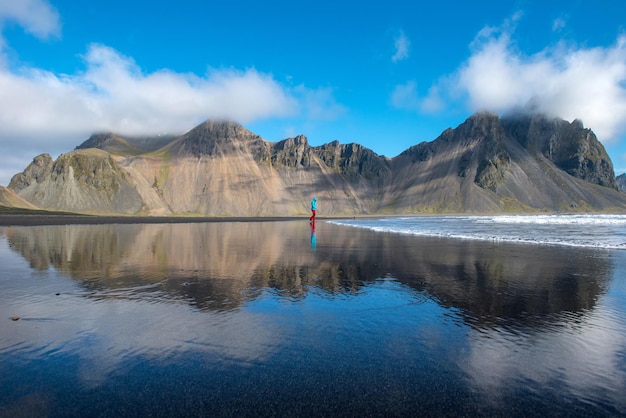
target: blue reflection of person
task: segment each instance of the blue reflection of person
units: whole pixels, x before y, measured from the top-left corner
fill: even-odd
[[[312,250],[315,251],[316,249],[316,225],[315,220],[312,220],[310,226],[311,224],[311,242]]]

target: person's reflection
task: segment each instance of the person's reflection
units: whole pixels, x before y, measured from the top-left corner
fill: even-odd
[[[314,252],[316,249],[316,222],[317,221],[313,220],[310,222],[311,230],[311,245]]]

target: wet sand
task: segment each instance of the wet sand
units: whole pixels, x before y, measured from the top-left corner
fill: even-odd
[[[262,222],[285,221],[304,220],[308,218],[304,216],[300,217],[172,217],[150,216],[107,216],[83,215],[27,214],[0,214],[0,226],[25,226],[48,225],[86,225],[109,224],[162,224],[185,223],[228,222]],[[317,218],[320,219],[331,219],[329,218]]]
[[[311,228],[307,218],[285,217],[260,218],[246,217],[117,217],[49,216],[0,216],[0,220],[12,220],[5,232],[14,249],[20,249],[31,266],[46,271],[52,264],[56,270],[76,275],[77,280],[101,277],[106,281],[120,277],[108,275],[123,271],[137,279],[146,268],[165,272],[159,280],[185,275],[190,271],[211,272],[210,277],[235,278],[241,283],[254,288],[254,272],[274,270],[282,277],[296,274],[290,269],[309,272],[304,276],[298,275],[302,285],[318,286],[320,278],[331,278],[330,290],[345,285],[351,288],[356,283],[372,283],[381,278],[391,277],[419,291],[428,290],[439,301],[462,310],[474,321],[491,321],[506,312],[509,319],[525,313],[558,312],[564,309],[579,311],[590,308],[610,280],[613,260],[601,251],[585,249],[424,237],[377,232],[325,223],[328,218],[320,218],[315,228]],[[551,295],[547,304],[542,298],[547,294]],[[57,226],[75,225],[71,230]],[[85,277],[86,272],[93,272],[93,276]],[[102,265],[111,266],[103,272]]]
[[[621,282],[626,263],[621,252],[417,237],[369,231],[319,222],[313,230],[305,218],[186,218],[58,216],[16,216],[9,227],[0,228],[0,317],[0,416],[24,416],[38,404],[37,416],[97,415],[326,416],[411,416],[417,411],[430,416],[497,416],[622,415],[626,410],[623,398],[625,372],[620,360],[625,344]]]

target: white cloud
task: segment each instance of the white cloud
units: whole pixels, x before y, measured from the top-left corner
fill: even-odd
[[[552,26],[552,30],[555,32],[559,32],[564,29],[566,25],[566,21],[564,18],[560,17],[554,20]]]
[[[5,0],[0,3],[0,25],[7,20],[13,20],[19,23],[28,32],[41,39],[45,39],[52,35],[55,36],[60,36],[60,29],[61,27],[58,12],[47,1],[41,0]]]
[[[36,69],[27,69],[18,74],[6,71],[0,72],[0,143],[5,143],[15,136],[38,136],[45,142],[47,136],[54,137],[64,134],[70,136],[87,133],[97,130],[110,130],[127,134],[153,133],[182,131],[207,118],[229,118],[245,123],[255,119],[291,115],[298,106],[293,96],[270,76],[251,69],[243,70],[212,70],[204,77],[164,70],[146,74],[129,58],[106,46],[92,45],[85,57],[87,68],[84,73],[76,75],[58,75]]]
[[[310,89],[301,84],[294,89],[294,93],[298,96],[301,107],[305,117],[310,120],[334,120],[346,113],[348,109],[336,101],[334,97],[333,90],[329,88]]]
[[[563,42],[532,55],[525,55],[518,51],[512,39],[514,25],[508,20],[501,29],[489,27],[482,30],[471,45],[472,53],[469,59],[450,77],[435,85],[452,100],[464,96],[471,111],[488,110],[502,113],[521,108],[528,108],[569,120],[580,119],[597,134],[601,140],[609,142],[616,139],[618,135],[626,126],[626,35],[619,36],[615,44],[607,47],[588,48],[567,46]]]
[[[178,73],[168,68],[146,74],[134,60],[107,46],[98,44],[90,45],[84,57],[85,69],[76,74],[57,74],[37,68],[15,65],[10,69],[3,65],[4,39],[0,36],[0,162],[0,184],[7,185],[11,175],[23,170],[35,155],[45,152],[53,155],[71,150],[96,131],[112,131],[122,134],[182,133],[206,119],[230,119],[244,124],[265,119],[299,116],[317,119],[329,119],[346,112],[346,108],[336,102],[331,89],[289,88],[276,81],[273,76],[253,69],[210,69],[202,76]],[[53,36],[60,37],[61,27],[58,12],[45,0],[0,1],[0,35],[5,22],[13,21],[41,40]]]
[[[418,92],[416,81],[411,80],[406,83],[395,86],[390,98],[390,104],[395,108],[413,112],[434,113],[441,111],[446,106],[440,94],[441,86],[431,86],[426,97],[421,97]]]
[[[420,111],[420,101],[418,97],[417,86],[415,80],[410,80],[406,84],[396,85],[391,95],[390,102],[393,107],[406,110],[415,111]]]
[[[45,0],[4,0],[0,2],[0,67],[3,67],[6,63],[5,51],[6,43],[2,35],[2,29],[7,21],[16,21],[24,30],[40,39],[46,39],[52,36],[59,37],[61,32],[61,26],[58,12]]]
[[[429,90],[428,94],[421,102],[421,111],[428,113],[435,113],[440,111],[446,106],[442,98],[441,99],[440,88],[437,86],[432,86]]]
[[[86,65],[84,72],[73,75],[59,75],[34,68],[25,68],[18,73],[0,69],[0,146],[22,156],[22,165],[11,167],[13,174],[23,170],[32,157],[41,152],[67,152],[96,131],[112,131],[124,134],[150,134],[184,132],[205,119],[226,118],[245,124],[261,119],[294,116],[302,112],[306,118],[329,119],[345,112],[346,108],[336,102],[330,89],[309,89],[301,86],[291,90],[278,83],[272,76],[253,69],[211,69],[202,77],[191,74],[181,74],[167,69],[145,74],[133,60],[106,46],[93,44],[83,58]],[[3,170],[0,184],[8,184],[8,178]],[[5,166],[0,155],[0,165]]]
[[[117,131],[135,133],[150,131],[155,132],[178,130],[191,127],[194,123],[209,118],[225,118],[244,123],[261,118],[287,116],[294,113],[298,106],[293,96],[269,75],[250,69],[242,71],[232,69],[218,70],[212,69],[203,77],[164,70],[145,75],[130,58],[122,56],[111,48],[96,45],[91,47],[86,57],[89,69],[72,85],[90,85],[91,110],[99,120],[103,117],[108,127]]]
[[[392,55],[392,60],[394,63],[408,58],[409,54],[410,41],[403,32],[400,32],[398,36],[395,38],[394,42],[395,52],[393,56]]]

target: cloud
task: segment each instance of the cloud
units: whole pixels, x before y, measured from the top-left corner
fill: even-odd
[[[36,153],[49,152],[53,149],[65,152],[77,145],[95,131],[112,131],[128,135],[184,132],[204,120],[222,118],[248,123],[262,119],[291,117],[303,113],[305,117],[327,119],[343,113],[346,109],[335,101],[331,90],[299,87],[290,89],[277,82],[271,75],[262,73],[253,68],[244,70],[228,69],[211,69],[203,76],[178,73],[168,69],[145,74],[134,60],[107,46],[93,43],[83,57],[85,65],[84,71],[73,75],[60,75],[34,68],[23,68],[16,72],[0,68],[0,147],[21,157],[23,163],[12,172],[20,172]],[[3,171],[0,184],[9,182]]]
[[[189,129],[196,123],[207,118],[229,118],[244,123],[261,118],[288,116],[298,108],[295,98],[269,75],[250,69],[243,71],[231,69],[210,71],[203,77],[164,70],[146,74],[129,58],[106,46],[91,45],[85,57],[87,71],[76,75],[59,75],[32,68],[23,69],[19,74],[6,71],[0,72],[0,142],[6,142],[12,136],[42,136],[73,135],[100,130],[111,130],[126,134],[173,132]]]
[[[84,69],[74,74],[58,74],[29,66],[12,65],[11,70],[4,64],[5,41],[0,35],[0,149],[0,184],[8,184],[11,175],[24,169],[34,156],[44,152],[52,154],[69,151],[96,131],[113,131],[117,133],[131,135],[139,134],[182,133],[206,119],[230,119],[244,124],[266,119],[298,117],[318,119],[331,119],[346,112],[346,108],[335,100],[332,90],[325,88],[316,89],[300,86],[293,89],[276,81],[273,76],[255,69],[211,68],[203,75],[179,73],[167,68],[149,73],[144,72],[133,59],[108,46],[100,44],[89,45],[83,57]],[[58,12],[46,0],[21,0],[17,1],[0,1],[0,34],[6,22],[13,21],[38,38],[61,37],[61,26]]]
[[[418,93],[416,81],[411,80],[404,84],[396,85],[393,90],[389,101],[390,105],[397,109],[405,110],[418,113],[436,113],[440,111],[445,107],[445,103],[441,96],[440,90],[440,86],[431,86],[426,97],[420,97]]]
[[[390,104],[395,108],[413,111],[419,111],[421,107],[420,104],[420,100],[418,97],[416,81],[410,79],[407,83],[395,86],[390,99]]]
[[[394,40],[395,53],[392,57],[392,62],[396,62],[404,60],[408,58],[409,54],[410,41],[403,32],[400,32],[398,36]]]
[[[0,31],[7,20],[15,21],[28,32],[40,39],[46,39],[52,36],[60,36],[61,30],[61,26],[58,12],[49,4],[43,0],[25,0],[13,1],[9,0],[0,2]],[[0,35],[0,51],[3,49],[4,41]]]
[[[337,102],[331,88],[325,88],[313,89],[300,85],[295,88],[294,92],[297,96],[305,118],[311,120],[334,120],[345,114],[349,109]]]
[[[291,89],[284,87],[270,75],[261,73],[256,70],[212,69],[203,77],[178,73],[167,69],[145,74],[133,60],[106,46],[93,44],[83,58],[87,69],[78,75],[58,75],[37,69],[25,69],[19,74],[4,71],[0,73],[0,143],[17,136],[49,136],[86,134],[94,131],[109,130],[124,134],[156,134],[166,132],[181,132],[208,118],[225,118],[247,123],[261,119],[293,116],[300,114],[309,119],[334,119],[348,110],[335,100],[332,89],[326,88],[313,89],[301,85]]]
[[[609,142],[617,139],[618,134],[626,127],[626,36],[620,35],[613,46],[589,48],[569,46],[562,42],[533,55],[525,55],[517,50],[512,39],[514,28],[508,22],[501,28],[484,28],[471,44],[472,54],[451,77],[435,85],[451,99],[465,98],[467,107],[473,111],[488,110],[502,113],[522,108],[534,110],[569,120],[582,119],[587,127],[592,128],[601,140]]]
[[[440,88],[437,86],[431,86],[426,97],[421,100],[421,104],[420,108],[422,112],[427,113],[436,113],[440,111],[445,108],[445,103],[441,97]]]
[[[552,26],[552,30],[555,32],[559,32],[563,30],[566,26],[566,22],[565,18],[559,17],[554,20]]]

